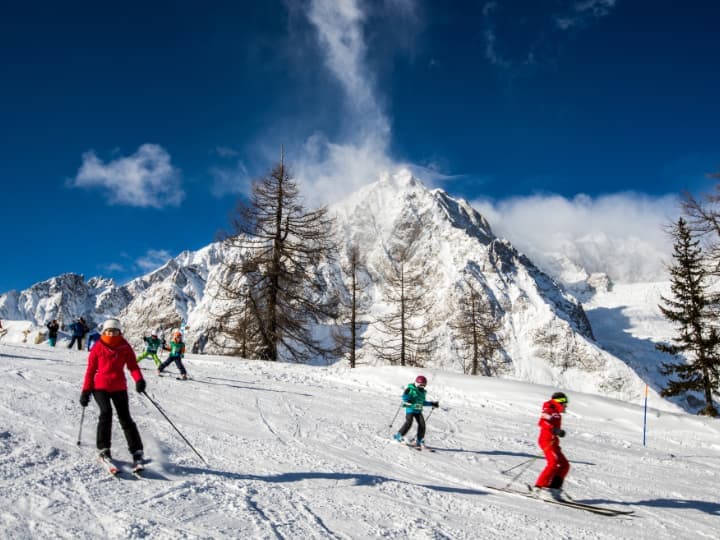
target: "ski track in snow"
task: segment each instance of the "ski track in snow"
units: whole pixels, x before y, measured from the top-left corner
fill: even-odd
[[[428,421],[426,439],[435,452],[416,451],[389,439],[405,418],[401,410],[389,428],[403,388],[418,372],[410,368],[323,368],[188,355],[186,365],[194,380],[182,382],[145,371],[149,394],[209,463],[203,464],[152,404],[129,388],[131,411],[138,425],[149,461],[142,479],[129,474],[130,459],[116,418],[113,425],[113,453],[125,472],[112,478],[95,457],[94,436],[98,410],[93,401],[86,410],[81,447],[77,443],[81,407],[77,404],[87,353],[38,346],[0,345],[0,530],[4,538],[97,538],[432,539],[518,538],[523,539],[716,538],[720,523],[720,507],[716,488],[720,475],[720,431],[717,421],[651,407],[648,419],[648,447],[642,448],[642,410],[639,406],[585,394],[573,395],[563,424],[569,434],[562,443],[572,467],[566,487],[577,501],[636,511],[634,518],[611,518],[493,492],[483,485],[506,486],[523,467],[504,471],[536,456],[537,413],[552,389],[523,383],[444,373],[431,379],[427,397],[442,401]],[[533,482],[545,461],[537,458],[513,485]]]

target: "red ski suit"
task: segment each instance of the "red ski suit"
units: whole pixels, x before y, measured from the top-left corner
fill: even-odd
[[[546,466],[534,484],[538,487],[545,487],[560,488],[570,468],[569,463],[561,451],[558,436],[554,434],[554,430],[561,428],[563,405],[551,399],[543,404],[541,417],[538,422],[540,429],[538,443],[544,454],[547,461]]]
[[[116,347],[109,347],[102,339],[96,343],[90,351],[88,358],[88,362],[83,384],[82,391],[90,391],[99,390],[109,392],[115,392],[127,390],[126,378],[122,368],[127,367],[135,383],[143,378],[133,350],[124,337]]]

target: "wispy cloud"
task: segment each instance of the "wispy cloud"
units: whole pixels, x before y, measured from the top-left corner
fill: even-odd
[[[557,255],[565,256],[589,272],[605,272],[614,280],[620,282],[650,281],[667,278],[666,266],[671,258],[671,240],[664,231],[665,226],[676,219],[680,212],[677,196],[654,197],[631,193],[622,193],[593,198],[582,194],[570,199],[559,196],[534,196],[513,198],[501,201],[474,201],[472,205],[487,218],[496,234],[509,240],[542,268],[547,269],[553,266]]]
[[[592,21],[609,15],[616,4],[618,0],[583,0],[570,5],[565,14],[557,15],[555,21],[558,28],[565,30],[583,27]]]
[[[134,154],[104,163],[92,150],[82,155],[82,164],[75,178],[69,182],[71,186],[82,188],[100,188],[109,204],[159,208],[179,205],[185,197],[182,189],[180,171],[172,165],[170,156],[164,148],[155,144],[142,144]]]
[[[251,179],[247,168],[243,162],[237,159],[232,167],[222,166],[217,166],[211,167],[209,171],[212,178],[211,192],[214,196],[219,197],[229,194],[238,193],[248,193]]]
[[[311,0],[306,15],[316,35],[316,41],[324,64],[328,71],[338,82],[343,94],[346,112],[342,118],[342,138],[333,140],[321,132],[312,133],[299,150],[299,158],[293,160],[296,177],[309,188],[304,192],[318,196],[321,202],[329,202],[352,192],[370,182],[377,180],[382,172],[393,166],[388,150],[391,133],[391,121],[381,105],[382,101],[377,91],[374,73],[368,68],[367,47],[364,26],[369,16],[369,3],[358,0]],[[412,34],[418,22],[414,0],[385,0],[385,3],[372,3],[373,17],[393,22],[398,34],[403,33],[393,44],[398,48],[410,53],[408,36]]]
[[[515,76],[535,70],[540,66],[556,63],[558,54],[567,41],[569,31],[578,31],[598,20],[612,14],[618,0],[559,0],[553,10],[545,8],[539,9],[534,3],[490,1],[484,4],[482,12],[482,26],[481,35],[483,40],[485,58],[493,65]]]
[[[141,257],[137,259],[136,264],[142,271],[147,272],[153,271],[168,262],[172,258],[172,254],[166,250],[150,249]]]

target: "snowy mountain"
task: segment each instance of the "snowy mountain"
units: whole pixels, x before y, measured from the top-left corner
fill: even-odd
[[[428,416],[426,441],[436,452],[418,452],[390,440],[403,415],[393,418],[399,406],[401,389],[417,375],[418,369],[394,367],[315,367],[188,354],[186,364],[193,380],[180,382],[145,370],[148,394],[208,463],[202,462],[148,399],[130,390],[130,409],[141,433],[148,462],[143,480],[126,473],[114,479],[96,462],[94,441],[98,407],[91,401],[82,423],[78,399],[87,355],[79,351],[29,344],[9,344],[0,342],[3,381],[0,399],[0,536],[14,540],[122,538],[184,539],[453,539],[587,540],[716,538],[720,513],[716,480],[720,475],[720,424],[714,419],[667,411],[668,403],[650,396],[645,447],[643,443],[643,407],[595,395],[569,392],[570,404],[563,420],[563,450],[572,464],[565,490],[580,502],[634,511],[634,517],[607,517],[490,490],[485,486],[523,487],[535,480],[543,465],[536,442],[540,407],[554,389],[516,381],[428,370],[428,397],[442,405]],[[130,458],[120,427],[113,419],[113,454],[126,469]]]
[[[449,323],[463,298],[459,295],[461,280],[470,278],[485,292],[501,317],[501,353],[491,361],[491,372],[497,376],[612,396],[638,402],[644,392],[644,380],[624,361],[602,349],[594,339],[592,328],[580,303],[504,239],[496,238],[486,220],[465,201],[454,199],[442,190],[429,190],[407,171],[399,171],[367,186],[330,209],[337,217],[342,243],[340,262],[351,244],[359,247],[368,267],[363,303],[369,308],[369,323],[386,308],[382,268],[397,248],[411,249],[410,270],[420,270],[430,284],[429,337],[435,339],[436,350],[428,366],[462,373],[463,367]],[[54,316],[67,323],[79,315],[96,324],[112,314],[124,320],[127,337],[139,348],[141,336],[153,328],[165,332],[186,320],[189,327],[188,342],[195,352],[216,353],[206,342],[214,299],[205,288],[219,272],[223,253],[221,244],[212,244],[196,252],[185,252],[155,271],[121,286],[98,277],[85,282],[81,276],[68,274],[37,284],[24,292],[11,292],[0,296],[0,318],[29,321],[39,327]],[[337,261],[317,270],[328,279],[327,295],[346,294]],[[364,364],[378,363],[367,344],[360,357]],[[379,337],[371,323],[364,337],[367,343]]]

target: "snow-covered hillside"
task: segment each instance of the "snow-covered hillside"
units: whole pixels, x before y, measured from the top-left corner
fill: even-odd
[[[150,459],[145,479],[113,478],[95,461],[94,432],[98,409],[92,401],[86,412],[81,447],[77,445],[81,409],[77,402],[87,354],[39,344],[0,344],[0,410],[0,532],[13,540],[48,538],[158,538],[357,539],[361,538],[444,539],[513,538],[522,539],[639,539],[716,538],[720,516],[716,485],[720,474],[720,425],[717,420],[666,411],[667,402],[650,400],[647,446],[642,447],[643,407],[592,395],[571,392],[563,447],[573,466],[565,486],[577,500],[635,511],[635,518],[606,517],[487,490],[486,485],[505,486],[538,451],[535,443],[540,403],[555,389],[498,379],[429,371],[429,399],[439,399],[442,407],[429,416],[427,442],[438,450],[434,453],[419,452],[390,441],[390,424],[398,408],[400,391],[418,372],[398,367],[348,369],[340,367],[322,368],[204,356],[188,355],[186,364],[194,380],[182,382],[146,371],[149,393],[209,463],[201,462],[148,400],[131,390],[131,407]],[[115,457],[129,459],[116,419],[113,436]],[[512,485],[534,481],[543,461],[537,459]]]

